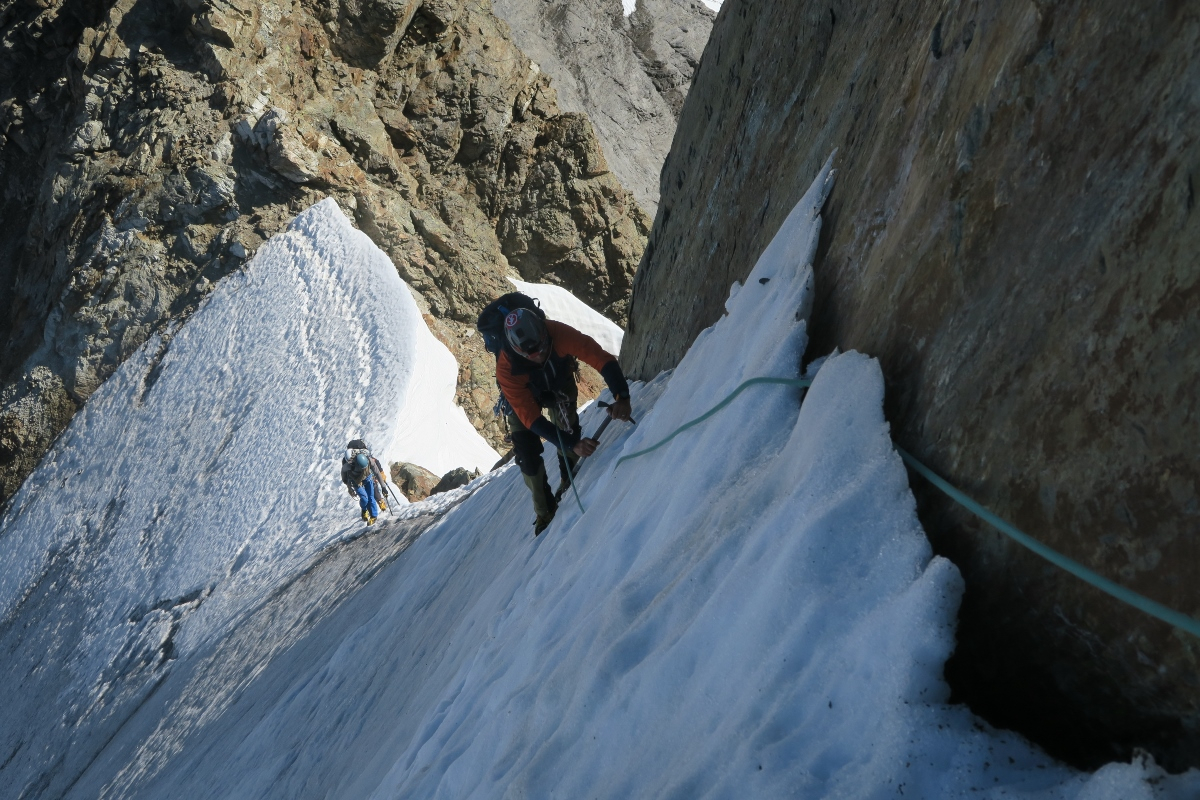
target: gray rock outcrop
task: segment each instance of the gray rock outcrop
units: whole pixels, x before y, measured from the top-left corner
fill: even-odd
[[[510,288],[507,276],[561,284],[614,320],[622,321],[650,221],[613,174],[584,115],[560,112],[552,83],[511,41],[507,27],[485,4],[446,0],[175,0],[168,2],[53,0],[22,3],[0,1],[0,174],[4,175],[0,240],[0,329],[5,345],[0,361],[0,502],[11,496],[79,406],[122,361],[155,334],[166,340],[222,276],[239,267],[298,211],[331,194],[394,261],[437,333],[468,371],[457,397],[484,436],[501,450],[503,435],[490,414],[496,393],[471,326],[484,303]]]
[[[879,358],[888,379],[887,411],[897,442],[1015,525],[1101,574],[1193,617],[1199,617],[1200,418],[1192,410],[1200,391],[1199,220],[1195,200],[1200,160],[1200,20],[1186,3],[869,3],[726,0],[694,80],[663,175],[655,226],[638,274],[622,359],[640,379],[676,364],[698,332],[718,318],[731,282],[744,276],[833,150],[840,174],[824,214],[809,357],[853,347]],[[936,547],[957,562],[967,581],[956,656],[946,669],[956,693],[997,724],[1025,731],[1056,753],[1086,767],[1145,747],[1170,768],[1200,765],[1200,641],[1100,593],[988,529],[915,480],[923,521]]]
[[[653,216],[658,204],[660,171],[670,146],[691,80],[710,33],[715,14],[698,0],[638,0],[635,11],[626,18],[620,0],[580,3],[573,0],[495,0],[494,9],[511,26],[515,43],[555,80],[560,105],[568,111],[585,113],[594,125],[610,167],[646,211]]]
[[[480,473],[477,469],[474,473],[460,467],[447,472],[430,491],[430,496],[446,492],[469,484],[475,477],[479,477]]]
[[[437,475],[415,464],[407,462],[394,462],[389,468],[391,480],[410,502],[417,502],[430,496],[446,492],[466,485],[481,473],[477,470],[473,473],[463,468],[452,469],[439,479]]]

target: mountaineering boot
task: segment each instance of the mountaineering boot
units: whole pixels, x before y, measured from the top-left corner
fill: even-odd
[[[560,485],[556,495],[560,499],[572,482],[572,477],[577,470],[580,457],[572,451],[566,455],[559,451],[558,457],[558,461],[560,476]]]
[[[361,518],[365,521],[369,520],[370,516],[368,510],[364,509],[361,512]]]
[[[368,514],[366,521],[368,526],[372,525],[376,522],[377,518]]]
[[[556,513],[558,505],[558,495],[551,495],[550,499],[548,512],[544,514],[539,512],[535,520],[534,527],[534,535],[537,536],[547,528],[552,521]],[[548,485],[546,488],[548,493],[549,488]]]
[[[549,485],[544,465],[539,465],[538,473],[534,475],[522,474],[525,483],[531,490],[536,517],[535,526],[535,536],[540,534],[551,522],[557,509],[557,503]]]
[[[388,506],[387,508],[386,502],[382,501],[378,501],[378,505],[381,512],[387,511]]]

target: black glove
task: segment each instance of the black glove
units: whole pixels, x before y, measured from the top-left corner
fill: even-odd
[[[613,360],[604,365],[600,372],[601,375],[605,380],[615,400],[622,397],[628,398],[630,394],[628,383],[617,361]]]

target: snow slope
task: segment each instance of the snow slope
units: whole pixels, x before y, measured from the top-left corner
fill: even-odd
[[[651,454],[616,466],[618,457],[651,444],[717,402],[746,377],[794,374],[805,346],[813,254],[830,175],[828,165],[761,257],[746,285],[732,288],[725,317],[701,335],[675,372],[633,387],[638,427],[615,423],[577,477],[582,507],[567,498],[546,534],[534,539],[529,495],[514,467],[493,473],[433,505],[412,504],[401,519],[356,538],[320,503],[289,519],[276,537],[299,528],[328,545],[303,564],[284,547],[255,548],[236,575],[258,569],[260,581],[242,581],[239,623],[224,630],[184,617],[177,657],[151,669],[156,689],[96,736],[97,720],[66,709],[74,755],[56,763],[67,740],[31,715],[1,720],[0,794],[13,797],[48,773],[46,797],[679,798],[1192,798],[1200,791],[1200,773],[1164,777],[1152,763],[1112,764],[1091,775],[1057,764],[1016,735],[994,730],[948,700],[941,667],[951,650],[961,582],[952,564],[932,556],[882,413],[883,381],[875,361],[853,352],[825,360],[806,398],[777,386],[750,389],[723,412]],[[58,673],[9,643],[20,625],[63,626],[68,608],[29,618],[28,602],[4,623],[4,669],[22,679],[4,689],[9,704],[18,690],[53,706],[60,693],[99,707],[106,687],[92,667]],[[68,575],[104,615],[123,620],[133,591],[100,592],[122,571],[146,581],[172,564],[156,552],[123,554],[112,537],[48,557],[73,565],[88,552],[113,552],[96,578],[78,569]],[[25,515],[48,499],[45,486],[76,503],[87,501],[52,463],[36,475],[43,494],[24,498]],[[109,416],[136,416],[137,387],[134,382],[109,393]],[[99,422],[72,435],[78,463],[105,443]],[[172,517],[179,530],[229,536],[212,518]],[[7,519],[0,546],[12,548],[14,518]],[[276,530],[270,519],[245,523],[256,532]],[[588,431],[602,419],[594,407],[583,416]],[[181,485],[193,489],[205,479],[182,476]],[[314,472],[328,469],[312,448]]]
[[[593,338],[610,354],[619,355],[624,333],[619,326],[577,298],[567,289],[551,284],[538,284],[525,282],[509,278],[517,290],[535,299],[546,314],[548,318],[568,324]]]
[[[79,740],[101,740],[155,687],[164,666],[201,642],[225,634],[232,619],[308,562],[322,546],[358,529],[357,506],[338,481],[339,460],[348,439],[360,435],[391,453],[433,468],[491,465],[497,457],[451,401],[456,370],[453,359],[426,328],[413,299],[387,258],[348,223],[331,199],[300,215],[287,233],[272,239],[245,270],[224,280],[206,303],[166,346],[152,341],[99,389],[15,498],[0,528],[0,648],[8,676],[36,671],[31,683],[6,680],[0,699],[7,724],[0,729],[0,761],[7,771],[49,766],[35,748],[69,749],[52,785],[87,751]],[[56,727],[37,723],[62,716]],[[30,688],[54,686],[47,695]]]

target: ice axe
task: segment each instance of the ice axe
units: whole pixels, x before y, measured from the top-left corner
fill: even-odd
[[[382,494],[386,498],[389,512],[392,516],[395,516],[394,505],[394,498],[387,481],[381,469],[376,469],[374,463],[371,463],[371,471],[374,479],[379,482]]]
[[[614,419],[610,413],[603,421],[599,427],[590,438],[596,440],[598,440],[608,426]],[[607,402],[599,401],[597,405],[601,408],[611,408],[612,404]],[[635,420],[631,417],[628,421],[632,424],[637,424]]]
[[[562,459],[559,463],[566,467],[569,484],[574,492],[576,500],[579,505],[581,513],[587,513],[578,494],[575,477],[571,470],[569,461]],[[611,411],[590,439],[598,440],[613,419]],[[607,409],[611,408],[612,404],[598,400],[599,407]],[[560,432],[558,438],[560,451],[565,451]],[[555,500],[560,499],[565,487],[560,486],[559,492],[555,496]],[[637,423],[631,417],[629,421],[633,424]],[[579,461],[583,460],[587,456],[581,456]]]
[[[598,406],[601,408],[611,408],[614,404],[602,401],[598,401]],[[604,430],[605,426],[613,419],[610,412],[609,416],[601,426],[601,427],[597,433]],[[631,416],[628,421],[632,424],[637,424],[637,421]]]

